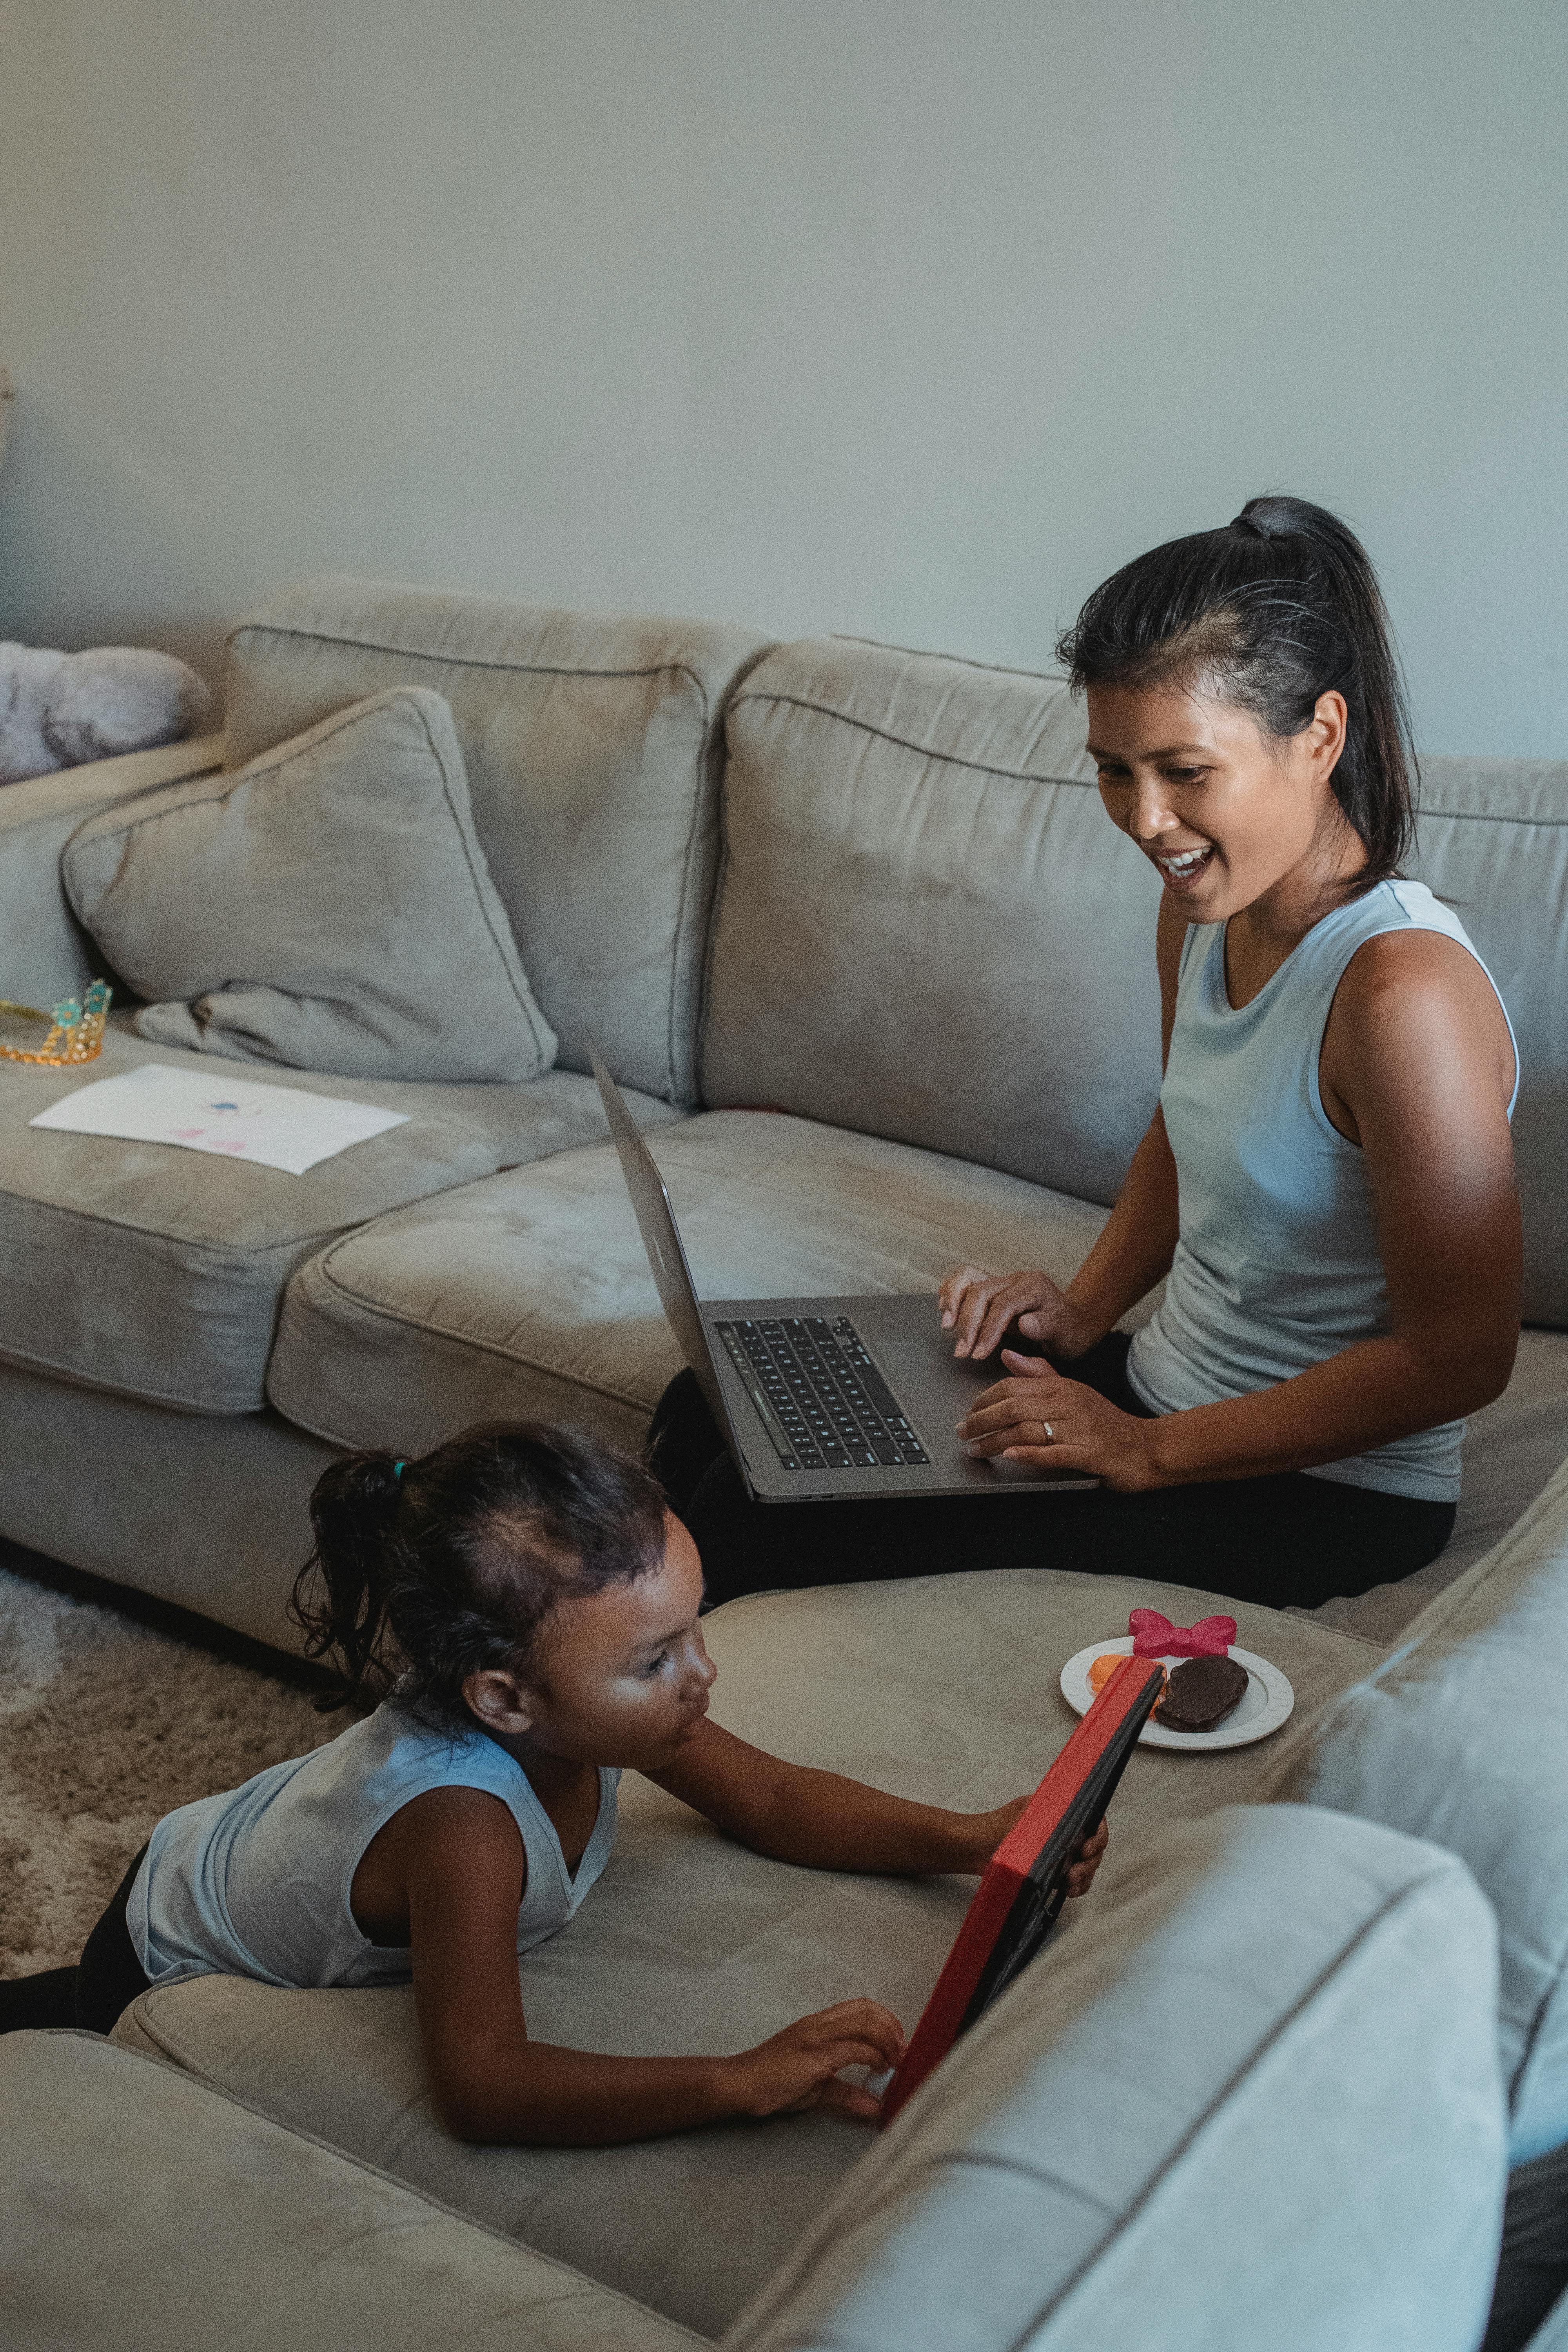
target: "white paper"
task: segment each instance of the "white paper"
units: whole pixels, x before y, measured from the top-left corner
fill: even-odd
[[[29,1121],[30,1127],[169,1145],[259,1164],[297,1175],[359,1142],[405,1122],[406,1116],[351,1100],[158,1064],[150,1064],[79,1088]]]

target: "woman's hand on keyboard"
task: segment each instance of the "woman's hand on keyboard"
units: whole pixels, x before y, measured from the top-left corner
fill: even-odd
[[[1032,1269],[998,1276],[968,1263],[952,1271],[938,1291],[941,1328],[955,1331],[954,1357],[982,1360],[992,1354],[1015,1324],[1024,1337],[1046,1348],[1055,1358],[1068,1361],[1085,1352],[1103,1333],[1090,1327],[1083,1311],[1045,1272]]]

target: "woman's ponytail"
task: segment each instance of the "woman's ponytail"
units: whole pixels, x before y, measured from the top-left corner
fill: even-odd
[[[315,1547],[295,1582],[287,1614],[305,1633],[304,1654],[313,1661],[334,1654],[341,1664],[342,1688],[324,1702],[330,1706],[380,1696],[388,1676],[383,1649],[389,1603],[400,1567],[396,1526],[402,1501],[399,1466],[389,1453],[354,1454],[330,1466],[317,1483],[309,1504]]]
[[[1350,887],[1358,893],[1398,873],[1413,845],[1417,774],[1405,693],[1384,604],[1371,561],[1354,534],[1332,513],[1302,499],[1271,494],[1250,499],[1230,524],[1160,546],[1124,567],[1096,589],[1057,647],[1076,688],[1202,683],[1250,712],[1276,740],[1297,734],[1310,722],[1320,696],[1337,690],[1347,704],[1347,737],[1331,782],[1340,808],[1366,847],[1366,861]]]

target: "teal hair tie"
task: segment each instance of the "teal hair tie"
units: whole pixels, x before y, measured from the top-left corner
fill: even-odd
[[[406,1459],[395,1461],[393,1466],[395,1478],[401,1480],[402,1474],[408,1465]]]

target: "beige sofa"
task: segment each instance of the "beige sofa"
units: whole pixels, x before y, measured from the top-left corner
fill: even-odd
[[[26,1129],[26,1116],[80,1078],[0,1071],[0,1532],[274,1641],[305,1538],[304,1496],[334,1447],[376,1442],[411,1453],[482,1414],[561,1412],[635,1441],[679,1358],[656,1301],[583,1053],[591,1027],[648,1128],[710,1293],[931,1288],[959,1254],[1070,1273],[1098,1229],[1154,1095],[1153,878],[1100,812],[1075,708],[1057,682],[838,640],[773,647],[745,633],[329,583],[282,597],[236,631],[226,677],[230,762],[400,680],[437,687],[458,719],[481,842],[562,1056],[525,1088],[295,1082],[405,1108],[408,1123],[301,1178]],[[357,2217],[450,2280],[467,2264],[441,2231],[484,2226],[531,2250],[508,2279],[476,2253],[516,2327],[454,2294],[448,2334],[410,2279],[408,2341],[616,2341],[626,2313],[549,2285],[552,2263],[637,2302],[651,2346],[681,2326],[741,2346],[1475,2345],[1485,2310],[1505,2176],[1552,2160],[1559,2106],[1517,2051],[1558,1998],[1508,1952],[1563,1950],[1565,1924],[1531,1907],[1568,1877],[1553,1769],[1540,1776],[1520,1678],[1562,1676],[1568,1493],[1540,1495],[1568,1448],[1568,1236],[1559,1173],[1568,1136],[1568,766],[1432,761],[1422,856],[1492,964],[1520,1031],[1530,1322],[1510,1390],[1473,1424],[1456,1540],[1424,1575],[1313,1615],[1237,1609],[1242,1638],[1289,1675],[1301,1724],[1358,1727],[1431,1658],[1452,1597],[1481,1592],[1448,1780],[1479,1791],[1473,1809],[1411,1823],[1397,1761],[1350,1794],[1300,1755],[1268,1814],[1253,1806],[1269,1748],[1200,1759],[1134,1756],[1100,1885],[1061,1944],[877,2144],[824,2117],[595,2153],[464,2149],[430,2111],[405,1994],[287,1994],[213,1978],[147,1996],[103,2044],[17,2039],[37,2140],[17,2161],[26,2195],[91,2172],[81,2141],[91,2097],[153,2115],[155,2150],[210,2133],[234,2151],[236,2203],[212,2221],[212,2277],[276,2224],[277,2259],[237,2267],[313,2342],[288,2254],[314,2180],[352,2240]],[[983,1806],[1036,1779],[1072,1722],[1057,1684],[1063,1660],[1151,1599],[1175,1616],[1213,1598],[1056,1571],[1038,1568],[741,1601],[710,1619],[720,1716],[782,1751],[948,1802]],[[536,2028],[605,2049],[735,2048],[806,2006],[863,1989],[915,2015],[966,1900],[965,1886],[831,1880],[742,1855],[648,1787],[627,1785],[621,1849],[578,1922],[524,1964]],[[82,818],[150,780],[120,765],[0,795],[0,992],[39,999],[90,968],[58,888],[58,856]],[[156,2166],[138,2190],[153,2299],[189,2183],[161,2205]],[[162,1059],[119,1021],[101,1069]],[[1507,1631],[1524,1590],[1550,1598],[1522,1654]],[[89,2263],[77,2324],[35,2339],[98,2342]],[[85,2240],[59,2188],[60,2238],[72,2260]],[[105,2221],[102,2277],[125,2253]]]
[[[363,696],[401,682],[434,687],[450,700],[468,771],[477,829],[540,1003],[562,1039],[557,1067],[528,1087],[380,1084],[303,1076],[291,1082],[398,1108],[408,1122],[300,1178],[27,1128],[30,1114],[82,1079],[0,1066],[0,1535],[279,1642],[310,1486],[334,1447],[377,1443],[412,1453],[480,1415],[565,1412],[635,1443],[679,1357],[658,1308],[584,1061],[590,1028],[658,1141],[701,1286],[715,1295],[931,1288],[960,1255],[1070,1273],[1103,1220],[1157,1086],[1152,872],[1102,816],[1083,747],[1083,715],[1058,681],[837,639],[776,646],[735,627],[563,614],[480,599],[330,582],[283,594],[236,629],[226,666],[226,759],[235,765]],[[1568,1448],[1568,763],[1432,761],[1421,843],[1429,878],[1458,904],[1510,1003],[1523,1060],[1516,1132],[1526,1213],[1528,1323],[1513,1384],[1472,1428],[1460,1524],[1447,1554],[1421,1577],[1328,1614],[1384,1638],[1509,1527]],[[82,982],[94,960],[61,891],[60,854],[85,818],[161,779],[216,763],[213,741],[13,787],[0,796],[0,992],[36,1003]],[[137,1039],[119,1014],[100,1070],[182,1056]],[[439,948],[411,940],[438,989]]]

